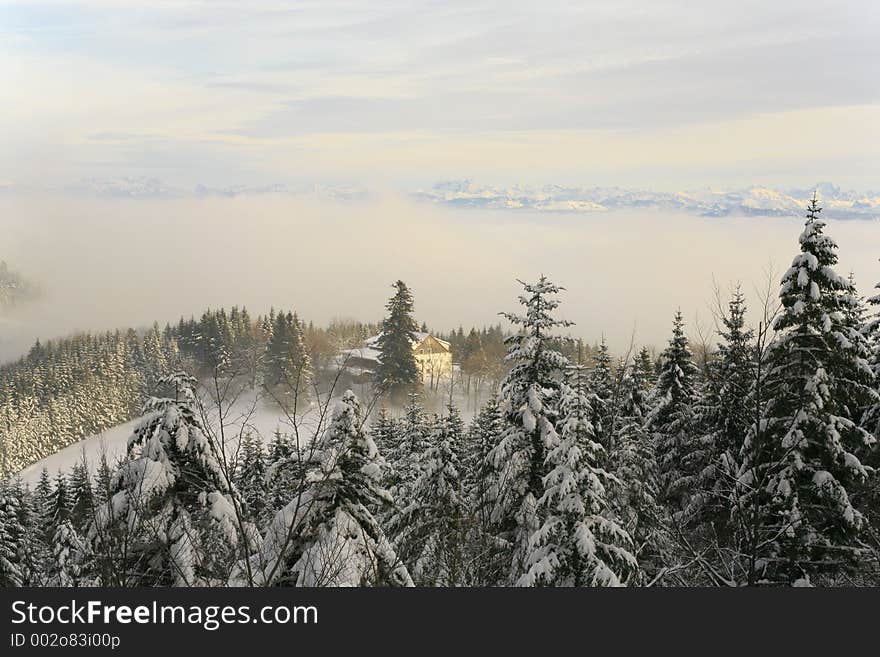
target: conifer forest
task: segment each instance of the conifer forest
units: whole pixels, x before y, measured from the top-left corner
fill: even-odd
[[[741,288],[717,298],[716,332],[709,344],[692,345],[682,313],[670,317],[668,342],[661,351],[633,344],[622,354],[575,337],[565,314],[566,288],[544,276],[521,283],[521,291],[498,325],[434,333],[416,320],[414,292],[397,280],[379,324],[340,321],[319,327],[289,309],[253,316],[243,307],[214,309],[163,326],[81,334],[34,344],[24,357],[0,367],[0,539],[0,582],[4,586],[642,586],[877,585],[880,572],[880,295],[862,296],[851,279],[839,273],[838,248],[813,197],[800,236],[792,235],[793,260],[758,312],[749,314]],[[81,453],[55,472],[43,466],[32,484],[16,474],[62,449],[131,421],[123,452],[113,457]],[[452,369],[434,382],[425,378],[413,347],[427,333],[451,351]],[[375,371],[348,367],[375,333]],[[267,408],[283,419],[268,433],[250,419]]]

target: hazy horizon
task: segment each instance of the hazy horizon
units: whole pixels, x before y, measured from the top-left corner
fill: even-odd
[[[440,330],[495,323],[499,312],[516,308],[517,278],[533,279],[543,272],[568,288],[561,314],[577,322],[576,333],[592,341],[605,334],[615,351],[624,349],[634,331],[637,341],[662,346],[675,308],[681,307],[693,330],[697,315],[709,325],[713,274],[723,289],[738,278],[750,294],[771,261],[778,277],[795,254],[801,218],[705,218],[668,212],[620,211],[605,215],[459,210],[409,202],[402,194],[439,181],[469,179],[495,184],[616,186],[667,191],[760,185],[786,190],[829,180],[845,189],[868,191],[880,187],[879,15],[867,0],[840,3],[823,0],[742,3],[662,1],[502,3],[492,2],[284,2],[277,0],[133,0],[122,5],[106,0],[0,0],[0,80],[6,93],[0,113],[1,258],[44,284],[47,297],[2,326],[0,353],[18,353],[36,337],[170,320],[213,306],[292,307],[321,325],[335,315],[380,320],[392,280],[403,278],[415,291],[417,318]],[[351,204],[273,197],[120,201],[53,194],[78,180],[153,179],[178,187],[314,183],[396,191]],[[880,239],[876,220],[830,226],[841,245],[842,271],[854,270],[863,291],[876,281]]]
[[[415,291],[415,318],[438,331],[506,322],[497,313],[517,309],[518,279],[533,280],[542,273],[566,287],[559,315],[576,322],[571,332],[592,342],[606,336],[613,352],[624,353],[633,334],[636,343],[663,347],[674,311],[680,307],[694,336],[697,322],[712,328],[713,278],[725,294],[738,279],[754,304],[756,288],[766,285],[765,271],[772,265],[774,287],[796,253],[803,219],[741,217],[707,218],[653,211],[576,215],[439,208],[388,195],[360,203],[320,202],[279,197],[191,200],[2,199],[0,206],[6,226],[0,237],[0,251],[13,267],[42,284],[45,297],[7,317],[0,358],[16,357],[37,338],[46,339],[81,330],[101,330],[174,321],[211,307],[245,305],[255,313],[274,307],[296,309],[303,318],[324,326],[333,316],[380,321],[394,280],[401,278]],[[830,221],[827,232],[840,243],[840,273],[853,272],[863,294],[880,278],[880,231],[876,220]]]

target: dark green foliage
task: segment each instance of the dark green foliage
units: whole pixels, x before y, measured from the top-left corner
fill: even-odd
[[[416,339],[417,325],[412,316],[414,302],[412,293],[403,281],[398,280],[392,286],[396,291],[386,305],[387,315],[381,325],[381,330],[376,346],[380,353],[380,365],[376,374],[377,385],[395,399],[401,399],[403,395],[419,387],[421,382],[421,377],[413,352],[413,344]]]
[[[295,313],[277,314],[274,319],[271,332],[266,346],[264,384],[265,388],[274,400],[285,408],[292,410],[300,409],[307,405],[310,395],[311,373],[311,363],[303,339],[303,327]]]
[[[659,466],[660,490],[663,499],[678,507],[683,507],[692,490],[696,466],[692,461],[693,406],[698,369],[694,363],[684,328],[681,312],[676,312],[673,324],[673,334],[662,356],[662,366],[656,386],[654,406],[648,418],[648,430],[653,434]]]
[[[241,452],[235,483],[251,519],[262,519],[270,502],[268,485],[266,479],[266,457],[261,440],[249,432],[242,439]]]
[[[721,319],[722,327],[719,332],[722,341],[709,365],[709,378],[695,412],[695,430],[699,433],[693,444],[692,456],[695,472],[694,487],[686,516],[691,523],[711,522],[720,531],[728,522],[731,510],[731,494],[737,475],[739,458],[745,438],[754,421],[754,401],[752,397],[752,387],[755,383],[757,363],[753,332],[745,323],[746,308],[743,294],[737,289],[729,303],[727,312]]]

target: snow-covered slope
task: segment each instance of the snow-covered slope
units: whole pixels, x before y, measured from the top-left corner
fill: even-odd
[[[108,462],[112,465],[117,459],[125,454],[128,438],[132,433],[135,423],[134,421],[113,428],[70,445],[21,471],[19,475],[23,482],[33,487],[38,481],[42,469],[46,468],[53,478],[60,469],[68,473],[75,463],[85,460],[93,474],[102,454],[106,454]]]
[[[53,478],[61,470],[67,473],[78,462],[85,461],[93,475],[96,470],[102,454],[106,454],[107,461],[112,467],[118,459],[126,455],[128,441],[138,420],[134,420],[77,442],[29,466],[18,473],[23,482],[32,486],[36,484],[44,467]],[[262,399],[257,399],[254,392],[243,395],[225,414],[224,429],[227,453],[232,454],[238,444],[238,437],[248,432],[259,437],[268,445],[277,429],[292,436],[294,432],[289,420],[278,408]],[[315,435],[319,424],[326,421],[330,414],[326,412],[326,401],[324,412],[317,404],[297,417],[299,439],[304,445]],[[470,422],[473,416],[466,398],[457,395],[455,401],[465,422]],[[218,423],[214,412],[209,412],[210,424],[216,428]],[[336,403],[338,395],[331,399],[329,409]]]
[[[126,454],[128,439],[134,430],[137,419],[76,442],[22,470],[19,474],[23,482],[35,485],[44,466],[53,478],[60,469],[67,472],[84,458],[93,474],[103,453],[111,465]],[[238,436],[247,431],[259,436],[268,444],[277,428],[286,433],[293,433],[289,423],[278,409],[257,400],[250,394],[242,397],[226,415],[224,426],[227,450],[233,451],[238,443]],[[308,437],[314,431],[318,415],[315,411],[297,420],[303,424],[301,436]],[[217,426],[216,413],[209,413],[212,425]]]

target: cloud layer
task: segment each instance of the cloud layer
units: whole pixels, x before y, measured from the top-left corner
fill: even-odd
[[[852,188],[872,188],[880,170],[879,14],[871,1],[693,2],[682,0],[608,2],[357,2],[197,1],[131,2],[0,1],[0,79],[5,91],[0,110],[0,179],[142,175],[215,183],[285,181],[309,175],[335,180],[429,181],[458,176],[531,183],[552,179],[568,183],[682,188],[710,184],[765,184],[790,186],[827,178]]]
[[[256,313],[272,306],[297,309],[305,319],[323,323],[337,315],[375,321],[381,319],[392,281],[402,277],[415,291],[417,318],[440,330],[499,322],[498,311],[515,309],[519,278],[529,281],[544,273],[566,287],[561,314],[577,323],[576,333],[592,341],[606,334],[614,350],[624,351],[634,330],[637,342],[663,346],[674,311],[681,307],[694,333],[696,317],[708,326],[714,278],[722,289],[740,280],[752,300],[769,264],[778,278],[797,252],[801,219],[740,217],[706,218],[651,211],[580,215],[438,208],[390,196],[359,203],[317,202],[265,195],[258,198],[126,201],[71,199],[0,199],[4,228],[0,235],[0,256],[44,287],[43,302],[4,320],[0,334],[0,358],[17,354],[37,337],[43,339],[80,329],[104,329],[169,321],[211,306],[245,304]],[[880,224],[869,221],[830,221],[828,232],[840,243],[840,273],[853,271],[863,292],[880,280]]]

